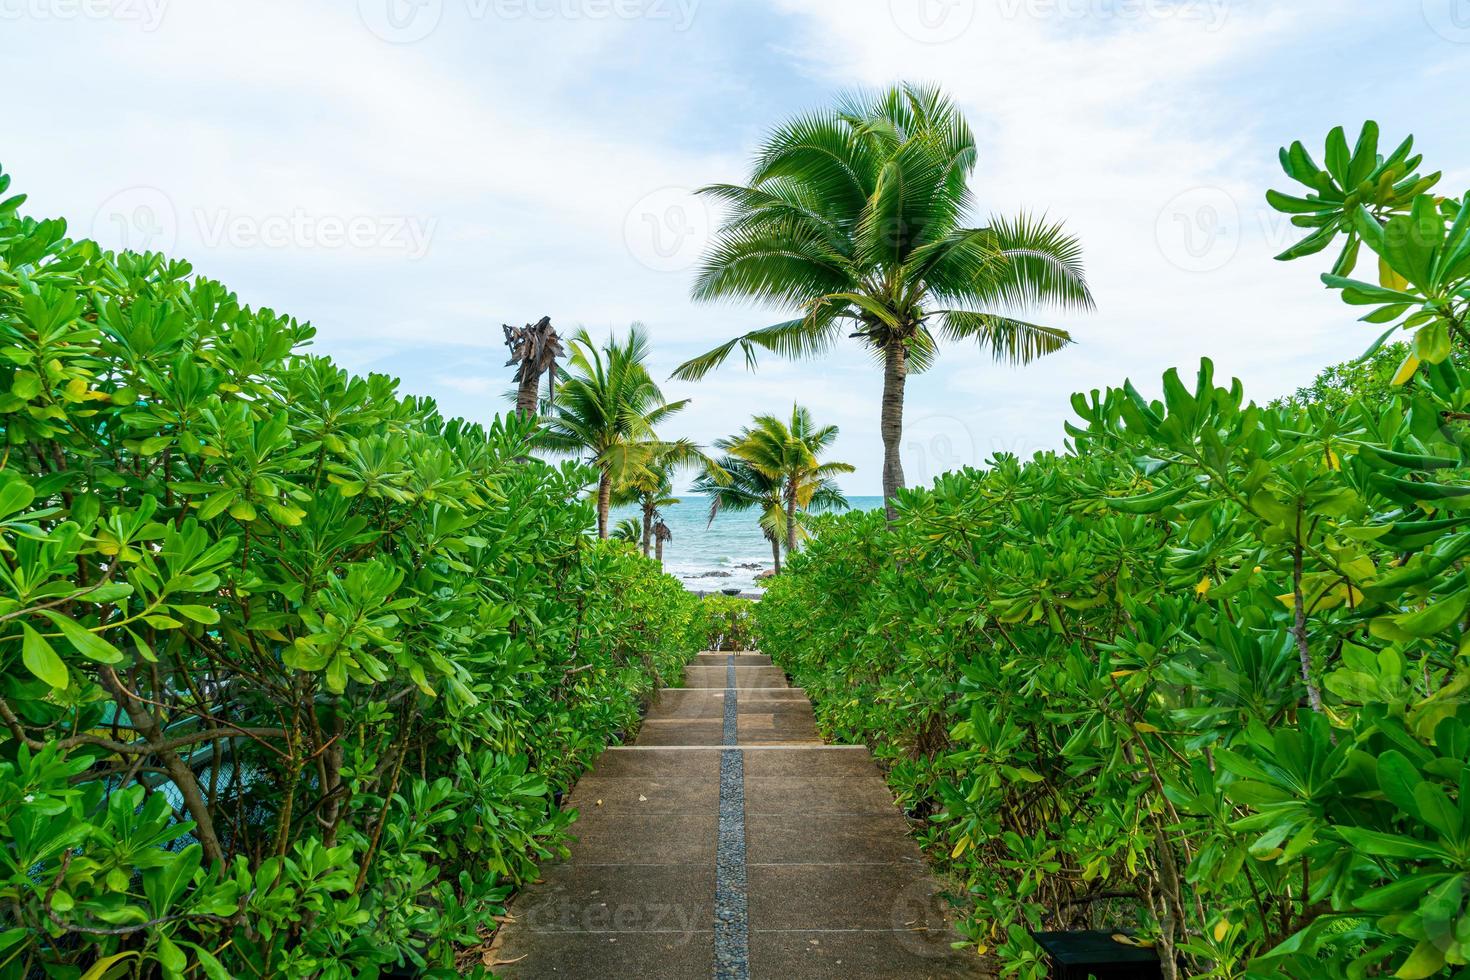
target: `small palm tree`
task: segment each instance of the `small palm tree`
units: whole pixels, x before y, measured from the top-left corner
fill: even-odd
[[[647,370],[649,339],[641,325],[633,324],[622,343],[612,336],[600,348],[585,330],[580,330],[570,342],[572,352],[567,369],[561,372],[557,401],[540,434],[541,445],[557,451],[586,454],[599,473],[597,493],[598,536],[608,538],[608,520],[613,490],[643,470],[670,444],[658,440],[655,427],[686,407],[688,399],[669,403]]]
[[[729,205],[728,213],[701,268],[692,293],[697,300],[737,299],[776,304],[799,312],[799,317],[746,333],[678,367],[674,376],[690,381],[705,376],[739,348],[752,368],[758,348],[791,357],[821,356],[849,332],[884,365],[880,431],[884,445],[883,491],[891,520],[894,495],[904,484],[900,455],[906,377],[931,365],[940,339],[972,341],[999,360],[1020,364],[1059,350],[1072,341],[1066,331],[1017,318],[1028,307],[1090,308],[1093,302],[1083,274],[1078,243],[1058,225],[1022,216],[972,226],[970,178],[977,159],[974,138],[963,116],[939,90],[904,85],[865,102],[852,99],[832,110],[801,117],[778,128],[762,146],[747,184],[718,184],[701,190]]]
[[[698,476],[692,487],[693,492],[709,497],[710,503],[707,526],[712,523],[721,510],[746,511],[753,509],[759,511],[759,524],[765,538],[772,548],[775,571],[780,573],[782,565],[782,541],[785,535],[785,515],[779,481],[766,476],[749,464],[734,457],[725,457],[719,461],[727,480],[721,485],[707,475]]]
[[[638,544],[641,532],[640,524],[636,518],[628,517],[622,519],[613,529],[610,536],[612,540],[622,541],[634,544]]]
[[[727,454],[719,460],[720,473],[701,475],[693,485],[694,491],[710,497],[710,524],[722,509],[760,511],[759,523],[767,540],[771,543],[776,572],[781,570],[783,541],[788,557],[806,531],[800,517],[808,511],[845,509],[849,504],[832,478],[835,474],[854,471],[847,463],[820,462],[819,455],[836,439],[836,426],[814,427],[808,410],[794,406],[790,425],[773,416],[759,416],[737,436],[716,442]]]
[[[854,466],[840,462],[821,462],[819,458],[836,441],[839,431],[836,425],[816,426],[808,409],[794,404],[789,423],[773,415],[758,416],[735,437],[716,443],[729,454],[747,463],[779,485],[783,510],[787,555],[796,550],[800,529],[797,513],[808,509],[817,493],[829,485],[833,476],[853,472]]]
[[[678,470],[687,466],[702,466],[707,473],[718,474],[717,464],[691,441],[682,439],[653,447],[646,463],[627,476],[614,490],[612,500],[615,505],[634,505],[638,507],[642,521],[641,547],[644,555],[649,557],[654,540],[654,525],[662,517],[661,508],[679,504],[680,500],[673,496],[673,480]]]
[[[653,531],[656,541],[656,551],[655,558],[661,567],[663,563],[663,549],[666,542],[672,541],[674,536],[672,531],[661,517],[654,526]]]

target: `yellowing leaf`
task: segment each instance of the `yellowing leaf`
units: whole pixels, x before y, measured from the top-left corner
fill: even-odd
[[[1423,980],[1436,974],[1442,969],[1446,962],[1445,952],[1431,939],[1423,939],[1416,947],[1394,975],[1402,980]]]
[[[1220,942],[1224,940],[1229,931],[1231,923],[1226,919],[1222,918],[1215,926],[1213,932],[1213,937],[1216,942]]]
[[[140,955],[135,951],[127,951],[100,958],[81,976],[80,980],[101,980],[105,976],[109,974],[110,970],[122,960]]]
[[[1407,291],[1409,287],[1408,281],[1391,268],[1386,260],[1379,257],[1379,268],[1380,284],[1385,288],[1397,291]]]
[[[1391,379],[1391,386],[1401,386],[1413,377],[1420,365],[1420,358],[1411,352],[1401,364]]]
[[[1201,579],[1199,583],[1193,588],[1197,596],[1204,597],[1209,593],[1212,583],[1211,578],[1207,575]]]
[[[967,834],[961,836],[951,853],[951,859],[957,859],[970,847],[971,841],[969,835]]]

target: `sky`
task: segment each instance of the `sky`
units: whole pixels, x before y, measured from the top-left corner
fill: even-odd
[[[33,216],[66,217],[73,235],[114,247],[162,249],[236,290],[242,299],[313,323],[316,351],[355,371],[395,374],[406,392],[434,396],[447,413],[484,421],[504,409],[509,380],[502,327],[550,316],[564,335],[583,325],[598,336],[641,321],[653,336],[656,375],[738,333],[789,317],[789,311],[691,302],[693,271],[719,220],[695,188],[743,179],[762,135],[789,116],[826,106],[844,93],[907,81],[941,84],[964,110],[979,140],[975,220],[1023,211],[1058,218],[1081,240],[1096,311],[1030,314],[1072,331],[1076,345],[1022,369],[995,364],[973,347],[947,346],[933,370],[909,379],[904,455],[909,483],[922,486],[944,469],[1063,446],[1070,393],[1133,381],[1156,393],[1163,370],[1209,357],[1259,402],[1295,389],[1326,365],[1361,354],[1374,333],[1317,280],[1322,261],[1273,262],[1298,233],[1264,204],[1266,188],[1292,189],[1275,160],[1278,147],[1300,137],[1318,155],[1328,130],[1378,119],[1387,144],[1412,133],[1449,194],[1469,185],[1470,0],[317,0],[0,0],[0,81],[10,95],[0,161]],[[763,360],[753,375],[736,361],[697,384],[665,383],[666,395],[693,401],[664,433],[710,443],[759,413],[788,411],[794,399],[842,430],[833,457],[857,465],[844,489],[863,495],[880,490],[879,369],[855,344],[822,361]]]

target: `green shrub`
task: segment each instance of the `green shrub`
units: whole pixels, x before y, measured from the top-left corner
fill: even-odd
[[[753,642],[750,615],[754,602],[744,598],[714,594],[705,596],[699,601],[704,622],[705,649],[735,651],[753,649]]]
[[[1040,978],[1028,929],[1136,926],[1196,977],[1438,976],[1460,971],[1470,956],[1470,649],[1469,377],[1451,356],[1451,337],[1462,353],[1470,259],[1470,205],[1425,195],[1405,151],[1375,158],[1376,126],[1350,154],[1339,131],[1329,139],[1328,170],[1318,172],[1298,143],[1288,168],[1317,189],[1312,200],[1272,199],[1351,239],[1328,285],[1416,334],[1392,385],[1373,375],[1366,390],[1263,407],[1247,403],[1239,382],[1217,387],[1207,360],[1192,385],[1168,371],[1161,401],[1146,401],[1131,385],[1074,397],[1073,451],[942,476],[930,490],[901,493],[894,525],[866,513],[827,520],[754,611],[760,645],[816,699],[821,726],[839,739],[867,741],[889,764],[889,779],[932,853],[964,884],[971,940],[998,950],[1011,973]],[[1349,281],[1359,244],[1382,255],[1381,285]],[[1326,248],[1333,236],[1317,231],[1299,255]],[[1344,182],[1360,204],[1342,205]]]
[[[160,255],[112,254],[66,238],[63,223],[19,217],[16,198],[0,204],[0,580],[0,721],[0,906],[0,974],[61,976],[364,977],[399,961],[451,975],[456,947],[477,943],[510,890],[564,844],[559,795],[605,744],[636,726],[641,698],[680,668],[704,640],[698,601],[626,546],[590,539],[594,510],[580,499],[595,473],[528,459],[529,424],[512,415],[484,427],[441,417],[432,401],[399,395],[389,377],[355,377],[304,351],[313,329],[269,310],[244,308],[227,289]]]

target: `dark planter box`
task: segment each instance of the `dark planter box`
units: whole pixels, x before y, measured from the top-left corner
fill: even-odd
[[[1163,980],[1158,954],[1152,949],[1136,947],[1117,942],[1110,937],[1115,933],[1108,931],[1033,932],[1033,937],[1049,956],[1051,980],[1086,980],[1090,977],[1100,980]]]

